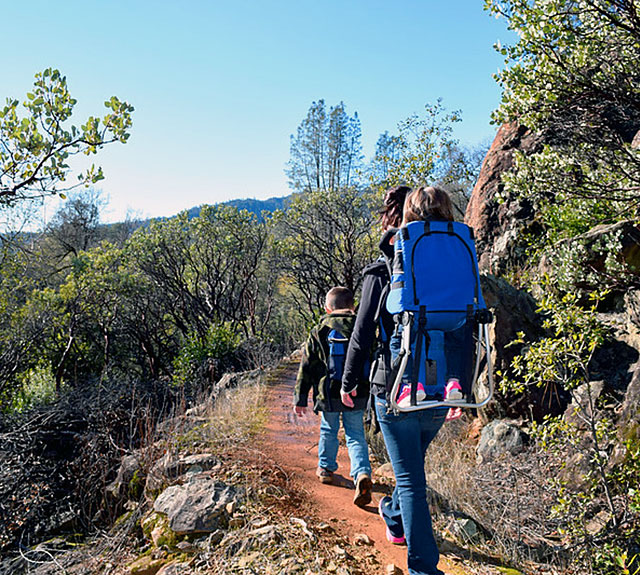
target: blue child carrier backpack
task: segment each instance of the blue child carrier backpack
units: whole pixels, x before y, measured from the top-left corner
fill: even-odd
[[[392,365],[389,400],[394,411],[410,411],[438,407],[482,407],[492,398],[493,386],[488,329],[492,317],[482,297],[474,239],[471,228],[462,223],[443,221],[417,221],[398,229],[395,238],[390,290],[386,302],[387,310],[394,316],[396,327],[390,343]],[[449,400],[445,399],[445,386],[454,362],[459,360],[471,364],[473,355],[472,336],[477,325],[477,342],[475,368],[466,370],[469,375],[462,383],[463,399]],[[488,370],[488,396],[479,401],[474,399],[474,389],[478,376],[483,348]],[[400,407],[396,400],[402,383],[411,383],[411,405]],[[471,344],[468,354],[463,348],[452,352],[454,339],[466,333]],[[417,401],[418,382],[424,387],[425,399]]]

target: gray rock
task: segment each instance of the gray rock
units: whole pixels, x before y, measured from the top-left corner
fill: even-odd
[[[478,463],[495,459],[506,454],[514,455],[523,451],[524,447],[524,433],[515,425],[505,420],[498,420],[488,423],[482,430],[480,440],[476,450]]]
[[[212,471],[217,469],[221,466],[221,462],[212,454],[206,453],[177,458],[173,457],[169,452],[164,457],[159,460],[153,465],[148,474],[145,487],[145,493],[152,494],[161,489],[171,480],[175,480],[185,474],[199,474],[204,471]]]
[[[141,469],[141,457],[139,453],[135,453],[123,457],[120,464],[116,478],[111,484],[107,486],[106,491],[116,499],[126,495],[126,489],[134,477],[136,472]]]
[[[213,532],[221,526],[221,520],[226,518],[226,505],[234,500],[237,494],[234,488],[216,480],[207,475],[202,475],[186,484],[170,486],[154,501],[154,510],[167,516],[170,528],[178,535]]]
[[[256,541],[261,546],[266,546],[281,540],[276,525],[266,525],[266,526],[255,529],[247,533],[247,538]]]
[[[468,518],[464,518],[462,519],[456,519],[454,524],[454,528],[458,536],[465,542],[476,542],[480,536],[480,532],[475,522]]]
[[[216,547],[223,539],[226,533],[221,529],[217,529],[211,533],[207,539],[205,546],[206,550],[210,551]]]

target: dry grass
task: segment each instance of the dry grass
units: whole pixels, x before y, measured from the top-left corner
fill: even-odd
[[[220,392],[214,402],[202,403],[185,414],[178,414],[162,426],[162,439],[157,438],[150,447],[154,453],[169,452],[176,456],[204,452],[212,453],[224,463],[216,478],[232,485],[244,494],[241,502],[230,518],[232,525],[225,533],[221,541],[212,543],[209,537],[192,540],[194,551],[181,559],[189,565],[185,573],[202,573],[222,575],[260,573],[296,573],[313,575],[330,572],[355,575],[372,572],[371,560],[327,526],[320,523],[309,513],[308,505],[294,489],[288,473],[268,459],[256,446],[256,438],[264,429],[268,416],[265,400],[267,383],[280,373],[275,370],[248,380],[238,387]],[[143,501],[124,524],[109,535],[109,544],[99,545],[102,563],[112,567],[95,572],[123,575],[127,572],[126,567],[136,555],[149,550],[148,543],[141,540],[135,519],[145,514]]]
[[[441,530],[455,538],[465,548],[494,556],[504,564],[518,566],[528,572],[532,563],[541,563],[551,572],[560,562],[557,552],[560,543],[555,532],[556,524],[548,517],[555,499],[546,480],[549,475],[548,463],[531,449],[515,456],[509,455],[490,462],[476,463],[477,432],[474,421],[466,416],[446,424],[427,452],[426,467],[428,482],[434,493],[437,522]],[[456,518],[469,517],[481,528],[479,536],[471,540],[456,528]]]

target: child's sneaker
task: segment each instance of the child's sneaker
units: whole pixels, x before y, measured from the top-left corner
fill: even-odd
[[[445,388],[445,400],[461,400],[464,396],[458,379],[450,377]],[[457,419],[461,417],[462,411],[460,407],[450,408],[444,421],[449,421]]]
[[[409,407],[411,404],[411,383],[404,383],[401,387],[396,401],[399,407]],[[416,401],[422,401],[426,398],[426,394],[423,383],[418,382],[417,384]]]
[[[463,395],[461,386],[457,378],[450,378],[447,383],[445,389],[445,400],[459,400],[463,399]]]
[[[322,484],[329,484],[333,482],[333,472],[327,469],[318,466],[316,474]]]

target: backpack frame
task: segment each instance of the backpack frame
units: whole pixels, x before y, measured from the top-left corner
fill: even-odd
[[[391,287],[385,305],[396,321],[396,336],[400,338],[400,348],[393,362],[390,377],[389,406],[395,412],[408,412],[433,408],[480,408],[491,400],[494,390],[488,325],[493,318],[482,297],[475,245],[472,228],[458,222],[434,221],[412,222],[396,231],[393,263],[385,256],[391,279]],[[444,400],[444,374],[436,372],[438,361],[447,365],[444,356],[444,340],[447,335],[465,326],[469,329],[477,326],[475,364],[470,382],[466,386],[468,396],[457,400]],[[488,375],[488,391],[486,396],[478,401],[474,396],[483,356],[486,360]],[[412,386],[410,406],[398,406],[397,399],[400,388],[408,380]],[[427,389],[441,390],[421,401],[417,401],[417,383],[420,377]],[[406,372],[411,360],[411,374]]]

